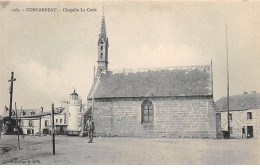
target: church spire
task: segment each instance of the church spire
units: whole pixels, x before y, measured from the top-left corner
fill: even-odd
[[[106,36],[106,28],[105,21],[105,17],[103,14],[102,19],[101,30],[101,34],[99,35],[103,35]]]
[[[105,21],[104,10],[103,8],[103,13],[101,25],[101,33],[99,34],[98,47],[98,64],[97,75],[98,75],[102,72],[106,72],[108,69],[108,46],[109,48],[108,39],[106,33],[106,28]]]

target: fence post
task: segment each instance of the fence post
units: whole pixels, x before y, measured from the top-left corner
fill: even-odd
[[[54,122],[54,104],[52,104],[52,135],[53,149],[53,154],[55,154],[55,135]]]

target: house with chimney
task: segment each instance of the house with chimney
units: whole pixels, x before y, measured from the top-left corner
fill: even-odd
[[[229,113],[230,129],[230,137],[237,138],[251,138],[260,137],[260,94],[255,91],[251,91],[250,93],[246,92],[242,94],[238,95],[230,96],[229,101],[229,107],[230,115]],[[228,119],[227,104],[227,97],[223,97],[217,101],[216,102],[217,105],[219,109],[219,111],[221,115],[221,126],[222,131],[228,131],[228,122],[227,117]],[[244,135],[243,137],[243,133],[244,131]]]

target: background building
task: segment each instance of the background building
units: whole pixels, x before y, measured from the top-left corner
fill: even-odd
[[[240,95],[230,96],[230,129],[231,137],[240,138],[242,138],[242,128],[245,127],[245,133],[248,138],[256,137],[260,137],[260,94],[258,94],[254,91],[252,91],[249,95],[246,91],[245,93]],[[227,125],[227,99],[228,98],[224,97],[219,100],[216,103],[221,113],[221,126],[223,131],[227,131],[228,126]]]
[[[70,101],[68,105],[68,106],[56,108],[55,110],[54,121],[55,131],[57,135],[67,135],[68,131],[76,131],[78,136],[81,124],[79,121],[81,120],[81,116],[79,114],[82,106],[81,99],[78,98],[78,94],[74,91],[70,96]],[[40,133],[44,135],[51,134],[51,125],[52,123],[51,112],[43,112],[43,108],[39,109],[17,109],[17,117],[19,121],[23,134],[30,135],[39,135]],[[8,116],[9,114],[8,108],[6,106],[5,111],[5,116]],[[16,114],[13,110],[12,117],[12,118],[16,119]]]
[[[40,133],[44,135],[51,134],[51,112],[43,112],[39,109],[24,109],[22,110],[17,110],[18,114],[18,119],[20,123],[20,128],[22,129],[23,133],[23,134],[30,135],[39,135]],[[63,112],[58,107],[55,111],[54,120],[56,134],[60,135],[65,134],[66,134],[67,128],[66,113],[67,109],[66,108]]]

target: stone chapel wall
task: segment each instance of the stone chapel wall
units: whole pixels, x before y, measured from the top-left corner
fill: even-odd
[[[95,109],[94,116],[96,127],[96,131],[97,135],[106,136],[127,136],[150,137],[177,137],[184,138],[216,138],[216,114],[212,105],[212,98],[187,98],[183,97],[181,98],[154,98],[148,99],[153,102],[154,108],[154,123],[147,125],[141,124],[141,105],[145,98],[135,98],[101,99],[95,102]]]

